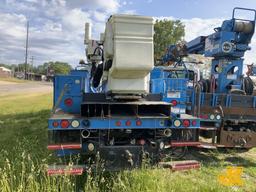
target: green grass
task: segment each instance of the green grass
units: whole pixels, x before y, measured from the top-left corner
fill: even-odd
[[[64,176],[48,177],[45,172],[47,163],[53,159],[52,155],[46,150],[47,140],[47,118],[49,117],[51,104],[51,94],[20,94],[0,97],[0,154],[0,191],[6,192],[27,191],[25,192],[48,191],[63,191],[67,192],[72,191],[107,191],[126,192],[149,191],[147,192],[194,191],[256,191],[256,150],[254,149],[249,152],[238,154],[234,151],[222,152],[202,152],[204,153],[193,152],[191,158],[202,160],[202,168],[199,170],[195,170],[187,172],[172,172],[168,169],[152,168],[129,171],[125,171],[117,173],[107,173],[103,172],[93,173],[89,173],[83,176]],[[244,173],[243,178],[245,182],[244,186],[239,188],[233,188],[221,186],[218,182],[217,177],[228,165],[238,165],[244,167]]]
[[[51,99],[52,101],[52,96],[51,94],[47,94],[39,93],[38,94],[34,93],[19,93],[15,95],[8,95],[0,96],[0,105],[2,110],[0,110],[0,114],[1,116],[6,115],[15,120],[15,116],[14,118],[13,115],[26,115],[26,113],[33,113],[42,111],[46,110],[50,111],[52,104]],[[46,119],[42,119],[44,123]]]

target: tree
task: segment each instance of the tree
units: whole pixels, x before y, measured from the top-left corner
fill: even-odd
[[[0,62],[0,67],[4,67],[11,70],[12,68],[12,66],[10,65],[5,64],[1,63]]]
[[[185,27],[180,20],[169,20],[163,19],[165,20],[156,20],[155,24],[154,25],[154,33],[155,31],[154,38],[154,56],[155,60],[162,59],[160,58],[164,55],[167,48],[170,44],[174,44],[181,40],[184,37],[185,33]]]
[[[58,74],[68,74],[69,72],[72,68],[68,63],[56,61],[57,62],[51,62],[53,61],[42,64],[44,65],[38,66],[38,69],[39,73],[45,74],[49,73]]]
[[[31,65],[32,64],[27,64],[27,67],[26,64],[22,63],[23,64],[13,65],[15,70],[15,72],[24,72],[25,70],[25,65],[27,69],[27,72],[36,72],[36,67]]]

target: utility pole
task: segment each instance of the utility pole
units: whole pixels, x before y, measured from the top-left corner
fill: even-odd
[[[27,79],[27,66],[28,52],[28,39],[29,35],[28,37],[29,33],[29,21],[27,21],[27,28],[26,41],[25,56],[25,79]]]
[[[31,56],[31,72],[33,72],[33,66],[34,60],[34,56]]]

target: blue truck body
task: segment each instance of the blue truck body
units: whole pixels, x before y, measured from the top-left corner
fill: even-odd
[[[99,55],[94,55],[97,62],[88,63],[77,69],[73,70],[67,75],[56,75],[54,79],[54,105],[51,116],[48,121],[49,142],[48,149],[54,150],[59,157],[78,154],[86,159],[82,165],[95,163],[98,153],[103,160],[107,169],[113,170],[121,168],[135,168],[140,166],[144,155],[151,157],[153,162],[157,162],[164,154],[173,155],[178,148],[185,149],[189,147],[207,147],[200,139],[204,137],[213,139],[206,145],[213,147],[230,147],[251,148],[256,146],[256,97],[251,92],[250,79],[242,78],[243,58],[245,51],[249,50],[249,44],[254,32],[256,14],[255,10],[249,9],[244,10],[255,12],[255,20],[243,20],[235,18],[235,11],[242,8],[235,8],[231,20],[224,21],[221,27],[215,28],[215,33],[208,36],[201,36],[185,44],[170,45],[162,59],[168,65],[157,66],[150,72],[149,87],[149,93],[143,95],[129,94],[124,97],[116,97],[105,90],[107,82],[99,87],[104,70],[109,71],[111,60],[104,64],[104,58],[100,63],[97,59],[102,58],[104,48],[100,45],[95,49],[94,54],[98,51]],[[194,72],[186,68],[186,64],[182,59],[191,53],[214,57],[211,67],[211,79],[198,81]],[[183,151],[178,156],[184,155]],[[168,66],[171,62],[174,66]]]

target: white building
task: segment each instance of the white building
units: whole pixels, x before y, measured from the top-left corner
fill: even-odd
[[[0,77],[11,77],[12,73],[13,72],[9,69],[4,67],[0,67]]]

